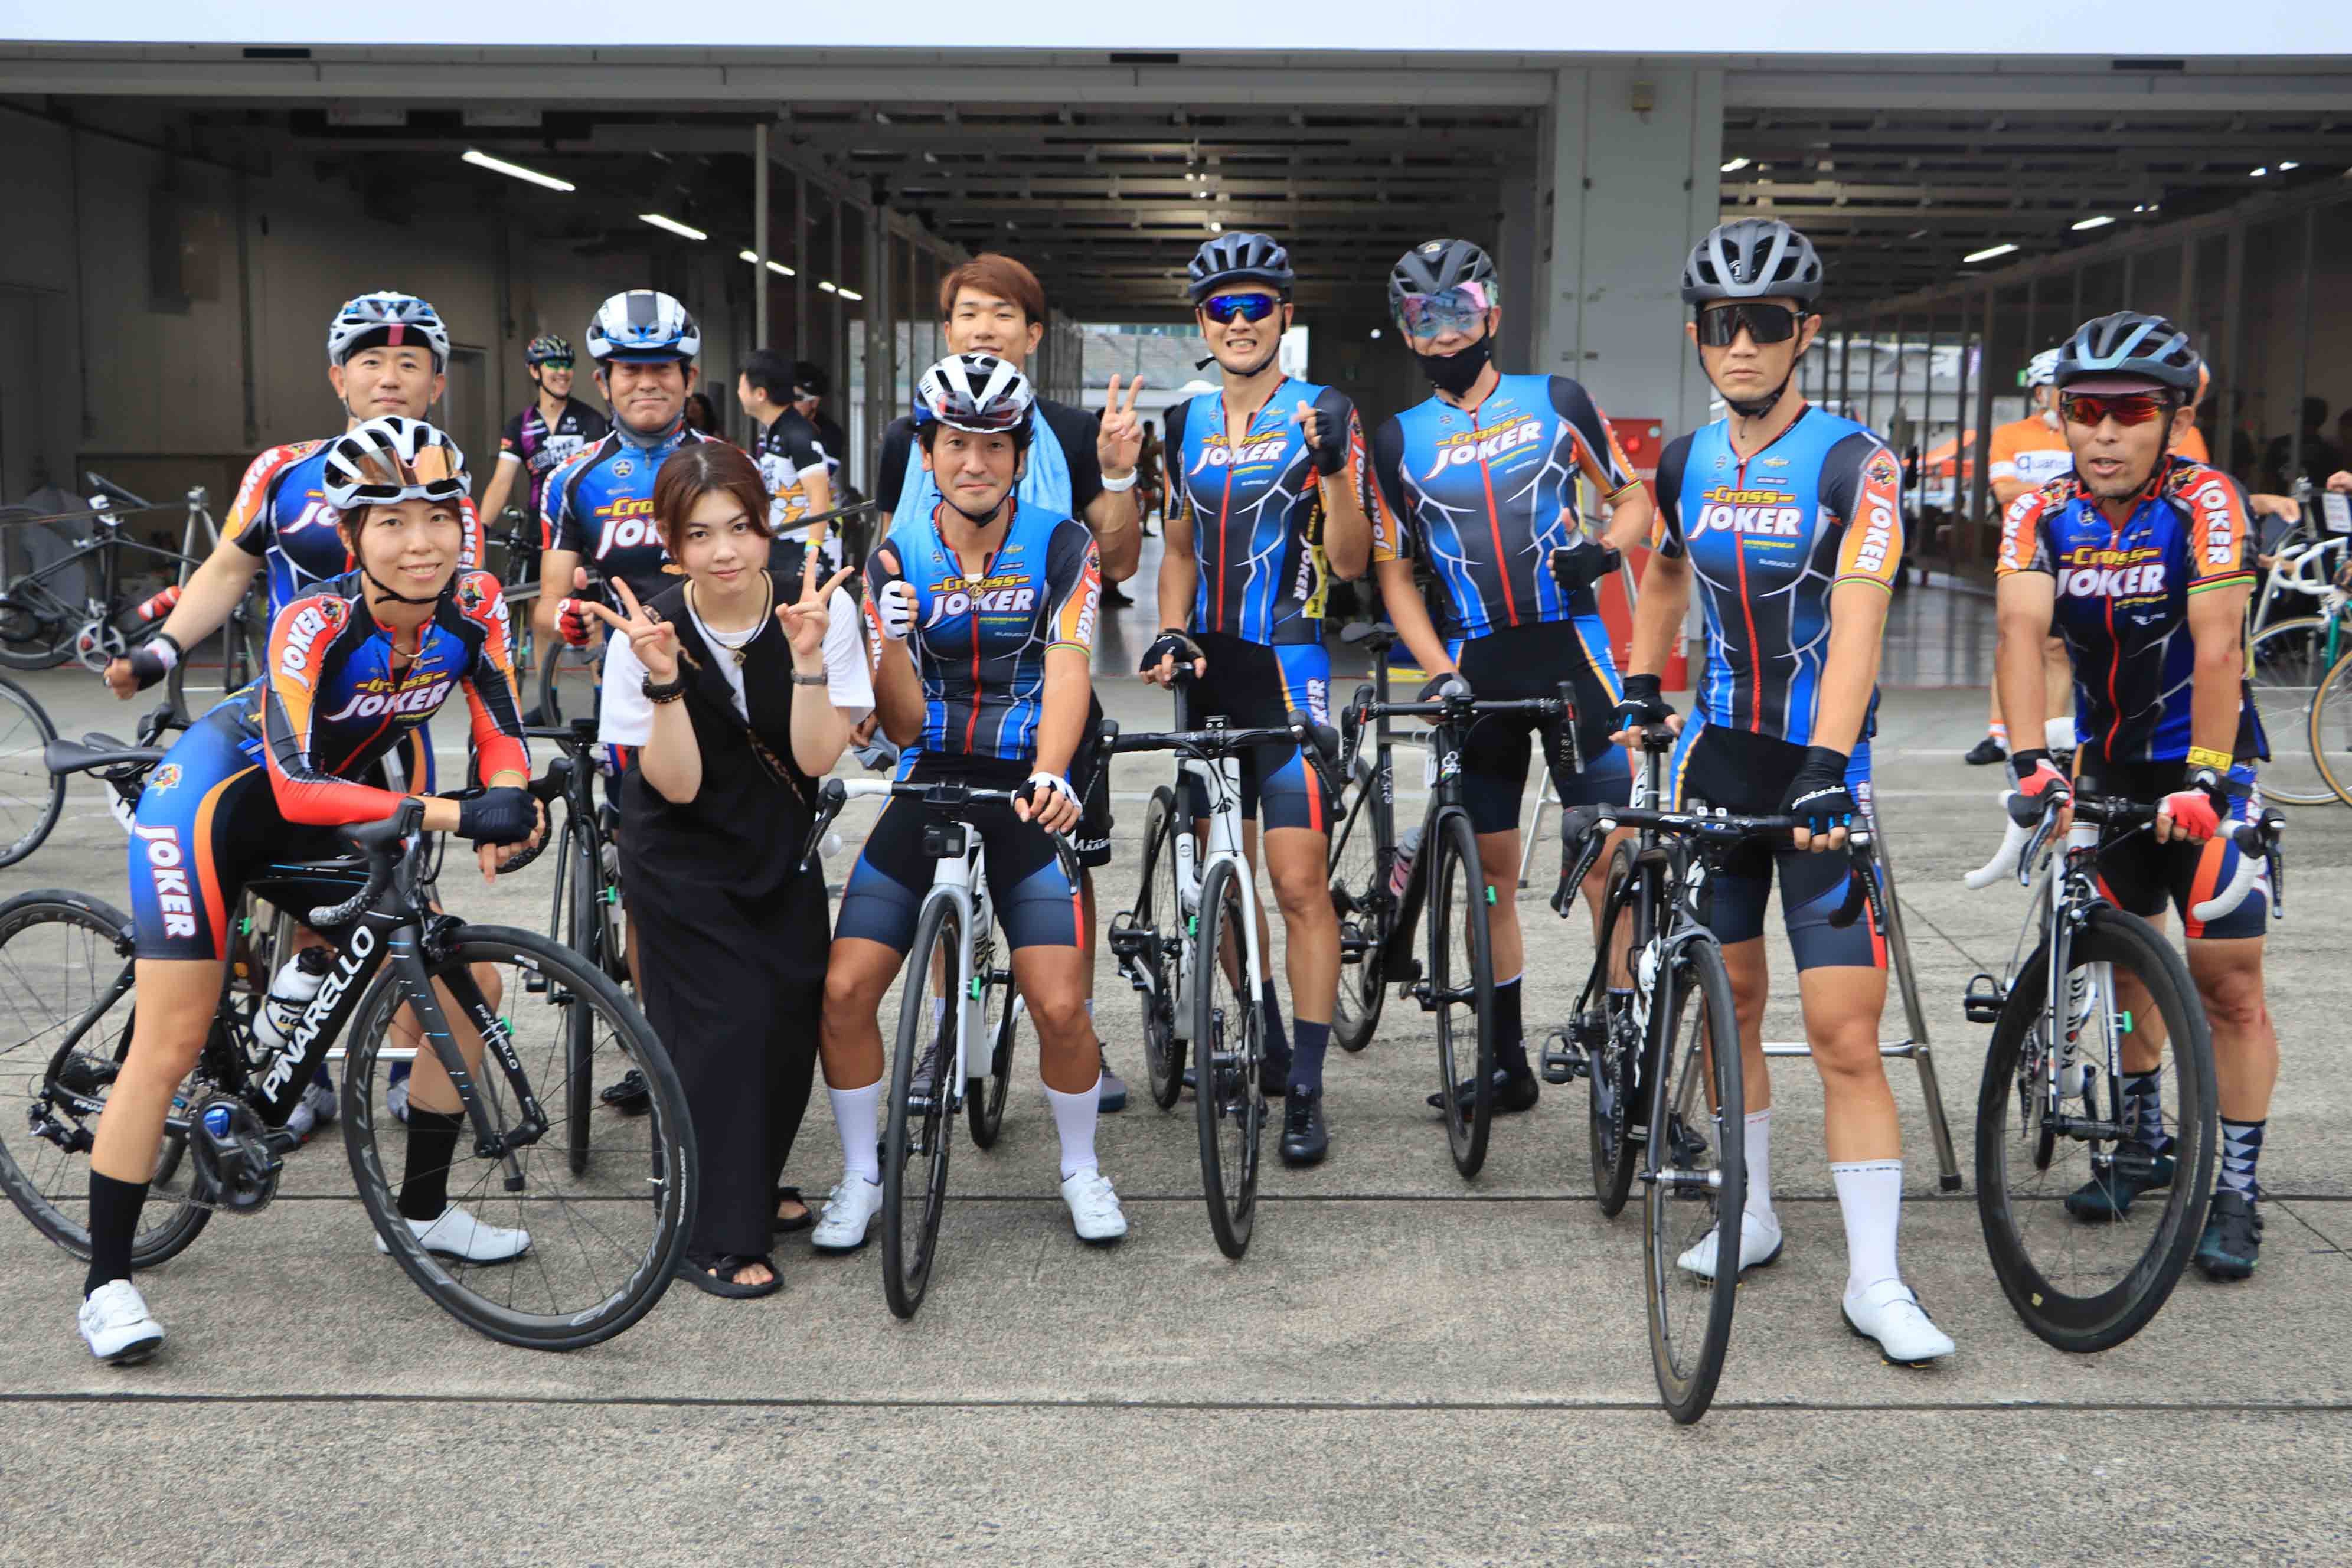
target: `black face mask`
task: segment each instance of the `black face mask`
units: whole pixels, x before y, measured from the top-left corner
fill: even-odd
[[[1494,342],[1490,335],[1449,354],[1413,354],[1421,370],[1439,391],[1456,396],[1465,395],[1491,363]]]

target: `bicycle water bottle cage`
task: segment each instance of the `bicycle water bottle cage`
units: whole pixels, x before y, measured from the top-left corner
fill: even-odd
[[[234,1213],[257,1213],[273,1199],[283,1162],[271,1146],[269,1131],[252,1107],[232,1097],[217,1096],[203,1103],[193,1119],[187,1144],[194,1159],[194,1193],[198,1203]]]
[[[925,857],[939,859],[961,857],[967,852],[967,826],[961,822],[927,822],[924,827],[922,848]]]

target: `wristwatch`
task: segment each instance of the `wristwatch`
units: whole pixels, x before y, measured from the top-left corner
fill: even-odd
[[[803,686],[824,686],[829,683],[829,674],[823,669],[811,673],[804,673],[795,668],[790,672],[793,684]]]
[[[681,670],[667,683],[656,683],[649,674],[645,677],[641,684],[642,694],[652,702],[659,704],[678,700],[686,693],[686,679]]]

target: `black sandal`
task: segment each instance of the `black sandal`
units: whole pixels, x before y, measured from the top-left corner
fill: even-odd
[[[773,1234],[782,1235],[793,1234],[813,1228],[816,1222],[816,1215],[812,1206],[807,1204],[801,1189],[795,1185],[780,1185],[775,1189],[774,1201],[778,1205],[789,1201],[801,1204],[803,1212],[796,1218],[789,1219],[779,1216],[773,1220]]]
[[[724,1254],[712,1257],[686,1256],[678,1265],[677,1276],[714,1297],[740,1300],[755,1299],[775,1293],[782,1289],[782,1275],[770,1257],[752,1255]],[[768,1268],[772,1278],[765,1284],[742,1284],[733,1278],[739,1270],[755,1263]]]

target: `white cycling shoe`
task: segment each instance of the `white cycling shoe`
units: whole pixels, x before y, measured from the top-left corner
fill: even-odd
[[[530,1237],[524,1229],[501,1227],[486,1223],[456,1204],[451,1204],[434,1220],[403,1219],[420,1244],[430,1253],[476,1264],[507,1262],[521,1256],[530,1246]],[[390,1246],[380,1234],[374,1238],[377,1250],[389,1256]]]
[[[883,1205],[883,1189],[878,1182],[870,1182],[860,1176],[847,1174],[830,1191],[820,1220],[811,1232],[811,1244],[817,1251],[845,1252],[861,1248],[869,1238],[870,1225]]]
[[[1127,1235],[1128,1224],[1110,1182],[1097,1169],[1087,1169],[1062,1181],[1061,1194],[1071,1214],[1075,1232],[1080,1240],[1091,1243],[1114,1242]]]
[[[1768,1266],[1776,1261],[1785,1244],[1777,1216],[1744,1210],[1741,1217],[1739,1270],[1743,1273],[1750,1268]],[[1716,1277],[1720,1224],[1678,1258],[1678,1268],[1703,1279],[1713,1280]]]
[[[88,1297],[78,1310],[78,1325],[93,1356],[109,1364],[121,1366],[142,1363],[153,1355],[164,1340],[164,1331],[152,1318],[138,1289],[128,1279],[110,1280]]]
[[[1918,1366],[1955,1353],[1955,1342],[1933,1323],[1913,1292],[1898,1279],[1884,1279],[1858,1295],[1848,1293],[1841,1310],[1849,1327],[1856,1334],[1877,1342],[1885,1360],[1900,1365]]]

